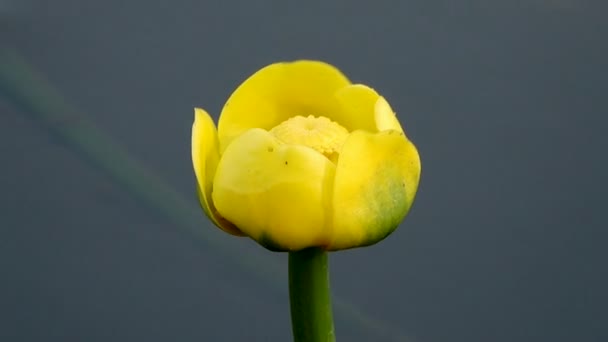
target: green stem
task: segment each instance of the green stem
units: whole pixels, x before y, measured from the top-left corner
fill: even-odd
[[[291,309],[292,329],[295,342],[334,342],[335,340],[329,284],[328,257],[327,252],[318,248],[309,248],[301,251],[289,253],[289,288]]]

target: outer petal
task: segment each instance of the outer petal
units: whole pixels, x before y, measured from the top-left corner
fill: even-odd
[[[195,108],[195,118],[192,129],[192,159],[197,181],[197,187],[200,203],[205,213],[214,223],[217,226],[229,233],[242,236],[243,234],[233,225],[220,216],[211,201],[212,185],[219,158],[217,133],[212,118],[203,109]]]
[[[374,115],[376,126],[379,131],[394,130],[403,134],[403,130],[398,120],[396,115],[393,111],[388,103],[383,97],[379,97],[374,105],[374,109],[375,115]]]
[[[335,168],[334,164],[318,152],[308,147],[291,145],[281,145],[276,138],[263,129],[251,129],[237,138],[228,146],[219,163],[214,184],[213,200],[221,214],[236,225],[240,230],[271,250],[288,250],[292,251],[314,246],[327,246],[331,235],[328,215]]]
[[[338,101],[340,105],[340,109],[336,115],[340,117],[340,122],[348,122],[350,125],[346,128],[350,131],[361,129],[371,132],[378,132],[375,122],[375,105],[380,96],[377,92],[367,86],[359,84],[355,84],[342,88],[336,92],[335,97]]]
[[[420,162],[416,147],[400,132],[392,130],[374,134],[362,131],[353,132],[344,145],[337,163],[333,202],[333,226],[334,234],[329,250],[343,249],[374,244],[389,235],[399,224],[407,214],[415,197],[420,175]]]
[[[252,128],[260,128],[268,130],[289,118],[298,115],[310,115],[332,117],[339,109],[333,95],[337,90],[350,84],[349,80],[336,68],[323,62],[303,60],[294,62],[272,64],[260,70],[254,74],[238,87],[228,100],[222,111],[218,125],[220,144],[220,151],[224,151],[230,141],[245,131]]]

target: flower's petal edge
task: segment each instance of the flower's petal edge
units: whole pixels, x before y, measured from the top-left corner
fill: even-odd
[[[219,159],[218,140],[216,128],[210,115],[204,110],[199,108],[195,108],[195,117],[192,129],[192,160],[197,182],[197,191],[200,204],[205,213],[214,224],[223,230],[231,234],[239,236],[243,236],[242,232],[218,213],[212,201],[211,194],[213,190],[213,181]]]
[[[370,132],[379,132],[375,120],[375,106],[380,96],[374,89],[362,84],[353,84],[337,90],[334,95],[339,105],[340,110],[335,114],[337,121],[347,123],[343,126],[350,131],[359,130],[364,130]]]
[[[374,109],[375,115],[374,115],[376,127],[380,131],[392,130],[403,133],[404,132],[400,123],[396,115],[385,98],[380,96],[374,105]]]

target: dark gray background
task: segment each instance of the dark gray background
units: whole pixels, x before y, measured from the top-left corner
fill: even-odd
[[[423,175],[417,201],[402,227],[378,246],[332,254],[332,283],[334,294],[387,329],[385,334],[337,313],[337,334],[340,341],[395,341],[402,335],[414,341],[608,341],[606,222],[605,216],[606,168],[607,12],[601,1],[549,0],[509,1],[163,1],[1,0],[0,9],[2,46],[14,48],[72,103],[129,152],[195,204],[194,182],[190,159],[190,132],[194,106],[202,106],[217,115],[230,92],[248,75],[270,62],[303,58],[323,59],[338,66],[354,81],[372,85],[387,98],[422,155]],[[261,253],[259,247],[247,239],[236,239],[219,232],[200,214],[200,226],[240,255],[226,259],[215,247],[193,241],[61,142],[7,95],[0,93],[0,340],[9,341],[288,341],[290,334],[286,283],[262,280],[255,268],[243,269],[235,260]],[[284,267],[286,255],[267,252],[262,256]]]

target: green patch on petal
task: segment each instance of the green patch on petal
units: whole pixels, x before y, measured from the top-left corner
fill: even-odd
[[[380,241],[392,233],[400,224],[409,210],[411,204],[410,197],[407,193],[408,190],[400,176],[401,171],[391,163],[386,163],[385,165],[378,168],[376,177],[362,189],[362,193],[366,194],[365,202],[369,203],[370,226],[366,229],[361,246],[370,245]]]
[[[281,245],[273,239],[272,238],[268,233],[262,233],[257,239],[257,241],[260,245],[269,250],[275,252],[280,252],[289,251],[289,249]]]
[[[413,202],[417,190],[420,174],[420,160],[416,148],[401,132],[392,130],[374,134],[361,131],[353,132],[343,147],[337,164],[333,198],[333,237],[329,249],[334,250],[344,249],[374,244],[389,235],[399,224],[407,214]]]

